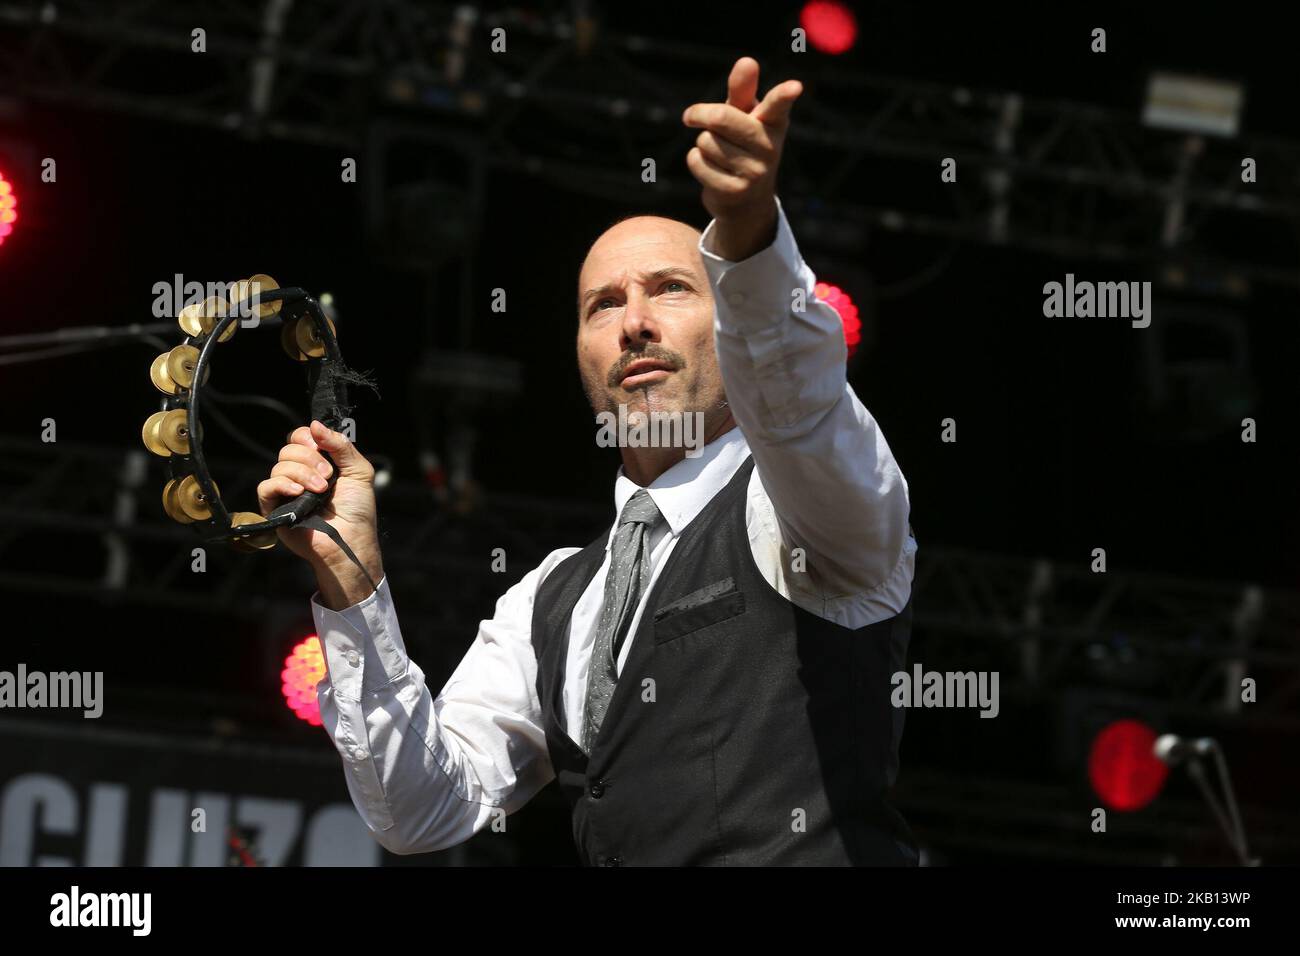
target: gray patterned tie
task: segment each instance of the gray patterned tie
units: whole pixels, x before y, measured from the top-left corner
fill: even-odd
[[[616,660],[624,635],[651,575],[650,540],[652,530],[662,520],[662,516],[648,493],[643,489],[637,491],[624,507],[611,547],[611,562],[604,589],[604,597],[590,663],[582,735],[582,749],[589,754],[602,724],[617,682]]]

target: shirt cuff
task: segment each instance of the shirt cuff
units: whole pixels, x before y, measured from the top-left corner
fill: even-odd
[[[376,693],[408,674],[409,662],[385,574],[374,592],[364,600],[341,611],[333,611],[319,602],[319,591],[312,595],[311,606],[327,669],[327,677],[337,696],[356,701],[367,693]]]
[[[775,197],[777,216],[777,232],[772,244],[741,262],[732,262],[710,251],[717,221],[711,220],[699,239],[699,249],[716,297],[731,307],[725,310],[739,331],[767,328],[779,325],[791,311],[793,290],[807,284],[806,295],[812,296],[810,277],[803,274],[805,267],[779,197]]]

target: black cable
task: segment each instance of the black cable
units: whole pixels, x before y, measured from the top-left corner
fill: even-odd
[[[134,333],[129,337],[125,335],[114,337],[102,337],[89,340],[74,341],[41,349],[35,349],[7,354],[0,354],[0,366],[14,365],[80,353],[122,344],[137,343],[146,344],[163,351],[167,351],[171,348],[165,341],[150,333]],[[15,344],[21,341],[32,340],[53,341],[57,339],[47,336],[12,336],[0,341],[0,349],[5,344]]]
[[[876,299],[887,299],[904,297],[934,282],[947,270],[954,260],[961,243],[956,239],[937,259],[910,276],[890,283],[878,286],[875,291]]]
[[[880,300],[903,297],[935,281],[951,266],[962,244],[961,238],[955,238],[938,258],[912,275],[889,283],[878,285],[875,290],[875,297]],[[964,219],[970,219],[970,205],[962,194],[956,190],[946,190],[959,216]]]
[[[14,365],[92,351],[112,343],[94,342],[92,343],[78,343],[17,353],[10,355],[0,355],[0,366]]]
[[[297,413],[287,404],[268,397],[246,394],[229,394],[221,392],[209,384],[205,386],[205,392],[220,404],[247,404],[264,406],[279,413],[294,425],[302,425],[301,414]]]
[[[46,333],[32,333],[4,336],[0,336],[0,349],[31,345],[84,343],[89,342],[107,344],[139,338],[148,334],[173,330],[174,325],[170,323],[151,323],[116,327],[100,326],[69,327]]]
[[[245,449],[260,457],[265,458],[273,462],[277,459],[277,452],[261,446],[233,423],[226,415],[214,406],[208,406],[207,411],[222,428]]]

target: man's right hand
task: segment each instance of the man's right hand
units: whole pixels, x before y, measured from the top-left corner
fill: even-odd
[[[376,583],[383,577],[377,531],[373,466],[344,435],[326,428],[320,421],[313,421],[310,426],[297,427],[289,437],[289,443],[282,447],[270,476],[258,485],[257,492],[262,515],[306,491],[324,492],[331,468],[320,452],[328,452],[340,470],[332,495],[317,512],[349,544]],[[358,602],[372,592],[360,571],[326,534],[307,528],[281,528],[276,532],[287,549],[310,563],[316,571],[323,601],[337,611]]]

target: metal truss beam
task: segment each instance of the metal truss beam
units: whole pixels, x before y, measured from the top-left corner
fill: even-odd
[[[693,137],[677,119],[684,104],[714,95],[731,51],[657,36],[604,32],[594,18],[539,16],[518,8],[479,13],[469,6],[394,0],[230,0],[183,3],[73,0],[59,3],[0,3],[0,87],[32,102],[57,102],[338,148],[359,148],[375,119],[454,137],[460,152],[467,134],[476,145],[475,162],[531,174],[574,191],[643,204],[648,194],[689,195],[696,189],[680,162]],[[1073,256],[1180,266],[1228,287],[1248,281],[1300,285],[1293,267],[1300,205],[1290,186],[1300,180],[1300,144],[1255,136],[1220,139],[1147,129],[1132,115],[1077,103],[865,75],[813,57],[786,53],[769,67],[807,80],[784,171],[792,193],[818,197],[814,209],[863,225]],[[1277,256],[1269,262],[1200,254],[1195,241],[1231,217],[1283,226]],[[1240,162],[1246,155],[1256,159],[1262,176],[1254,185],[1240,182]],[[491,53],[488,32],[499,25],[507,31],[509,55]],[[958,160],[958,183],[940,184],[939,161],[946,156]],[[650,156],[660,164],[656,185],[640,181],[641,161]],[[190,53],[190,30],[207,30],[208,52]]]
[[[1221,706],[1225,713],[1237,713],[1224,689],[1246,671],[1295,678],[1300,672],[1300,594],[1245,585],[1114,572],[1093,574],[1084,562],[1073,564],[928,546],[920,549],[913,591],[918,638],[953,662],[989,662],[1030,694],[1087,678],[1165,700]],[[202,544],[191,532],[164,517],[147,452],[106,447],[0,440],[0,587],[258,616],[271,609],[302,608],[305,581],[301,562],[210,549],[208,573],[190,573],[191,549]],[[527,496],[488,495],[472,508],[441,505],[419,484],[395,481],[379,492],[385,563],[412,619],[427,619],[462,645],[511,579],[541,561],[552,548],[583,543],[598,534],[610,517],[602,507]],[[214,461],[227,500],[255,500],[255,486],[270,465]],[[32,570],[29,556],[49,550],[51,538],[83,555],[102,553],[102,564],[83,560]],[[1271,705],[1257,704],[1259,718],[1300,712],[1300,703],[1283,695]],[[492,571],[494,548],[505,549],[508,575]]]

